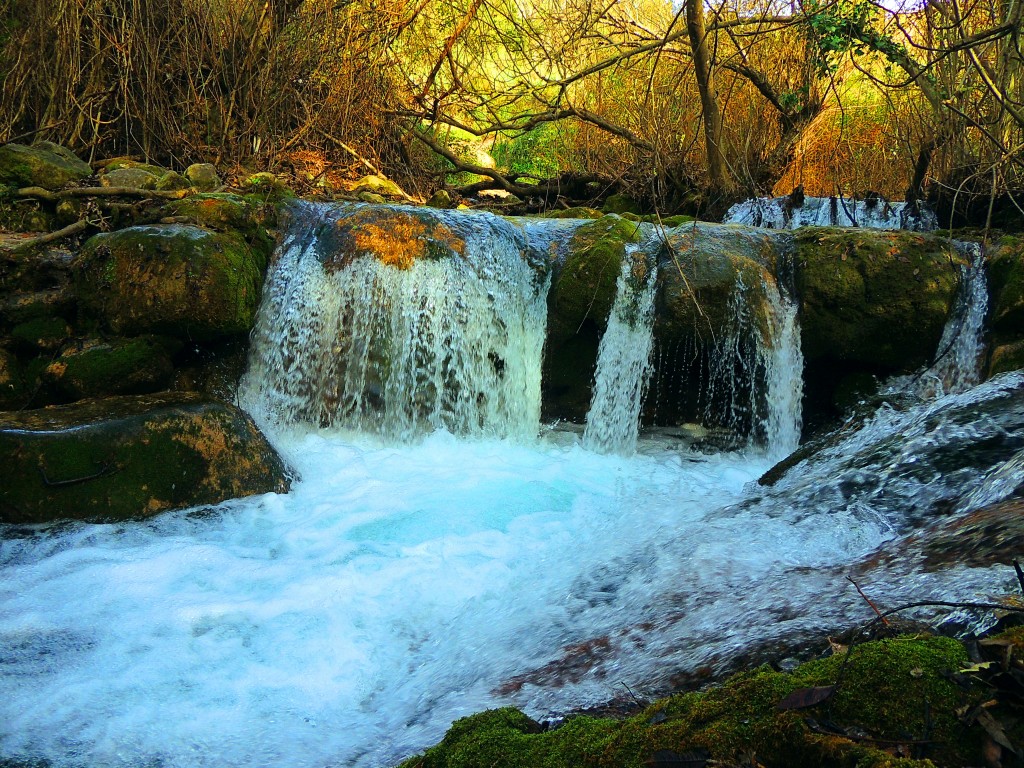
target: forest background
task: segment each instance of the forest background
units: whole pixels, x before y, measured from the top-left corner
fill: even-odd
[[[91,160],[128,155],[178,168],[203,160],[227,168],[284,172],[301,193],[329,193],[368,171],[389,176],[419,197],[445,185],[467,195],[487,189],[507,190],[541,209],[623,192],[650,209],[710,216],[736,200],[756,194],[864,195],[931,200],[944,222],[1004,225],[1024,218],[1024,60],[1020,48],[1022,0],[948,0],[901,6],[858,0],[686,0],[681,6],[654,0],[0,0],[0,142],[46,139],[67,145]]]

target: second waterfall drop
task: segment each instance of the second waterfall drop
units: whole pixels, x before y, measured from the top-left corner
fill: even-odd
[[[639,415],[651,373],[652,325],[657,271],[648,253],[635,245],[626,251],[617,283],[617,291],[606,331],[600,342],[592,401],[584,433],[584,446],[597,452],[630,454],[635,452],[639,429]]]

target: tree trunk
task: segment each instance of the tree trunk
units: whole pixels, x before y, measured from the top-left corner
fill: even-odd
[[[732,188],[732,182],[722,149],[722,119],[715,90],[711,51],[708,46],[704,15],[703,0],[686,0],[686,25],[691,47],[696,78],[702,106],[707,158],[712,187],[719,193]]]

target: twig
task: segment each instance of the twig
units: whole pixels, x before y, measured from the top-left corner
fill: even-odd
[[[1021,585],[1022,592],[1024,592],[1024,571],[1021,566],[1018,560],[1014,559],[1013,564],[1020,587]]]
[[[860,595],[867,603],[877,615],[882,622],[887,626],[891,626],[889,622],[877,607],[867,596],[858,584],[854,581],[852,577],[847,576],[848,581],[854,586]]]
[[[22,240],[12,245],[0,246],[0,251],[5,251],[16,252],[30,249],[66,238],[83,231],[94,223],[86,219],[75,222],[59,230],[28,239]]]
[[[112,474],[120,468],[113,464],[103,464],[99,470],[93,474],[65,480],[50,480],[45,471],[42,467],[38,468],[44,484],[48,487],[64,487],[83,483]]]

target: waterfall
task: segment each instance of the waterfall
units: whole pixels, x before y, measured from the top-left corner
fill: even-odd
[[[592,402],[587,418],[583,441],[585,447],[599,452],[629,454],[635,451],[638,436],[640,410],[651,372],[651,352],[653,344],[652,324],[657,270],[654,255],[636,246],[627,249],[617,281],[617,292],[606,330],[600,342]]]
[[[800,442],[802,423],[803,363],[796,303],[775,285],[767,291],[769,302],[772,333],[772,346],[767,358],[766,385],[767,415],[764,429],[767,451],[771,457],[782,458],[796,450]]]
[[[836,197],[808,197],[795,201],[790,197],[766,198],[754,198],[732,205],[722,222],[775,229],[791,229],[803,226],[827,226],[860,227],[878,229],[905,229],[915,231],[931,231],[939,226],[934,213],[918,201],[917,206],[902,202],[888,202],[878,196],[868,196],[863,199]]]
[[[717,422],[738,437],[746,436],[747,444],[762,444],[770,456],[782,457],[795,449],[800,439],[803,359],[800,347],[796,305],[782,294],[774,281],[764,280],[759,293],[751,290],[740,273],[730,300],[728,324],[712,347],[708,375],[702,393],[705,422]],[[765,306],[758,306],[757,299],[764,295]]]
[[[983,250],[978,243],[957,243],[956,248],[969,260],[969,266],[961,266],[961,282],[955,305],[944,329],[930,374],[935,381],[940,394],[962,393],[980,382],[981,362],[984,349],[984,322],[988,307],[988,295]]]
[[[241,385],[241,397],[250,411],[277,425],[338,426],[379,433],[392,440],[404,441],[441,428],[454,433],[531,439],[537,433],[540,415],[540,371],[546,319],[546,283],[542,272],[524,258],[525,244],[519,229],[489,214],[467,216],[419,209],[376,209],[365,206],[312,206],[319,221],[312,234],[305,216],[286,239],[269,276],[253,340],[249,370]],[[380,255],[366,244],[372,236],[380,239]],[[411,258],[417,249],[426,251],[420,258]]]

